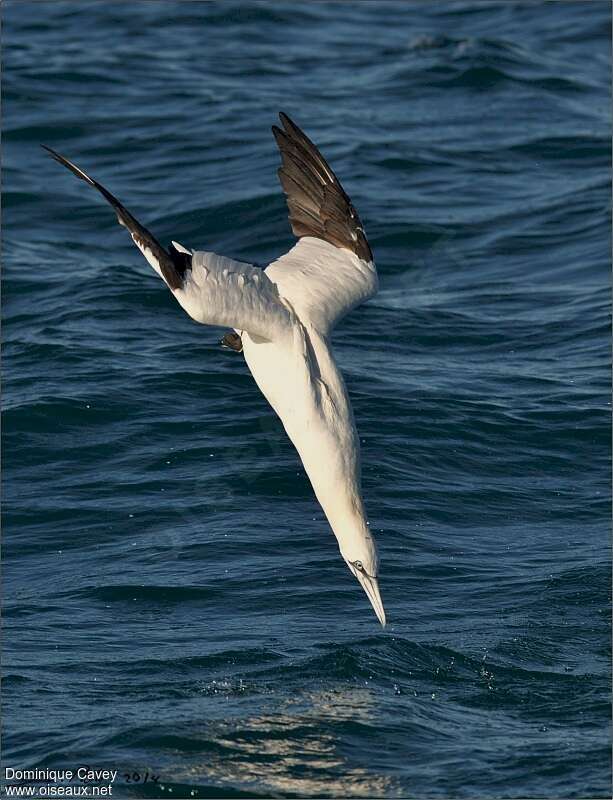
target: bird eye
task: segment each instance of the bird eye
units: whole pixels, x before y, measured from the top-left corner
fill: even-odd
[[[354,566],[359,570],[363,570],[363,565],[361,561],[357,560],[354,563],[353,561]]]

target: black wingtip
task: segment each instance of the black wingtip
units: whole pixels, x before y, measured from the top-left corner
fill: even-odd
[[[74,172],[74,168],[67,163],[67,159],[47,145],[41,143],[40,146],[55,160],[62,165],[66,166]]]
[[[290,117],[284,111],[278,111],[283,130],[273,124],[272,131],[281,152],[282,166],[278,173],[282,187],[287,197],[290,223],[296,237],[311,236],[325,240],[337,247],[349,250],[365,261],[372,261],[372,253],[366,239],[360,219],[333,171],[317,147]]]
[[[296,129],[298,129],[296,125],[286,113],[280,110],[279,114],[279,118],[286,132],[291,132]]]
[[[287,136],[286,132],[282,130],[276,125],[272,125],[272,132],[275,139],[279,146],[280,146],[282,142],[287,140]]]

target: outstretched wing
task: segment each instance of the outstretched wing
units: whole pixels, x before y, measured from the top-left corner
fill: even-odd
[[[314,325],[323,333],[327,333],[345,314],[377,292],[378,282],[372,253],[359,216],[336,176],[314,144],[285,114],[280,113],[283,130],[273,125],[273,132],[281,153],[282,165],[278,172],[281,184],[287,197],[290,224],[294,233],[300,240],[294,249],[267,267],[267,274],[278,285],[282,295],[289,300],[300,317]]]
[[[128,230],[134,242],[150,264],[165,281],[171,290],[178,288],[182,285],[185,268],[185,260],[174,246],[170,251],[166,251],[146,228],[142,226],[108,190],[82,170],[75,164],[46,145],[41,146],[48,151],[53,158],[68,169],[79,178],[98,190],[114,209],[119,223]],[[175,260],[172,259],[176,251]]]
[[[338,247],[347,249],[366,261],[372,261],[372,254],[359,216],[336,176],[317,148],[298,126],[282,111],[279,115],[284,131],[273,125],[273,132],[282,157],[282,166],[278,171],[280,181],[287,198],[291,226],[296,237],[309,236],[320,238]]]
[[[150,264],[163,279],[186,312],[199,323],[232,327],[269,340],[280,337],[290,329],[290,313],[279,297],[278,290],[261,269],[213,253],[201,251],[192,253],[174,241],[166,251],[146,227],[142,226],[122,204],[104,187],[72,162],[50,148],[43,145],[52,157],[80,178],[98,190],[114,209],[120,224],[127,228],[134,242]]]

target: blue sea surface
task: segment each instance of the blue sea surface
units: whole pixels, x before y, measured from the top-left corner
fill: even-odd
[[[113,2],[4,0],[3,7],[4,611],[3,761],[7,768],[74,768],[83,764],[119,770],[112,797],[280,797],[569,798],[610,796],[610,500],[611,5],[607,2]],[[328,157],[364,222],[380,273],[381,292],[340,324],[332,341],[350,391],[362,444],[364,497],[381,556],[381,587],[390,625],[381,629],[362,590],[347,569],[295,451],[238,354],[219,348],[221,330],[198,326],[180,309],[98,194],[47,157],[39,143],[58,149],[107,186],[159,238],[265,265],[293,243],[278,177],[279,155],[270,130],[280,109],[292,115]]]

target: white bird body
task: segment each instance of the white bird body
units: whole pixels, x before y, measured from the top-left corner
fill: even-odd
[[[234,328],[240,337],[244,357],[256,383],[281,420],[302,461],[317,498],[338,541],[343,558],[368,595],[381,624],[385,626],[385,614],[378,587],[378,558],[376,545],[368,527],[361,492],[359,439],[347,390],[330,347],[330,334],[335,324],[353,308],[376,293],[378,286],[376,268],[358,216],[335,176],[315,146],[284,114],[280,115],[285,131],[272,127],[284,160],[279,175],[288,199],[291,226],[300,240],[290,251],[269,265],[265,270],[206,251],[191,251],[174,241],[167,252],[106,189],[71,162],[48,148],[54,158],[103,194],[151,266],[159,273],[185,311],[197,322]]]
[[[360,490],[359,441],[346,388],[326,338],[313,329],[306,327],[296,318],[293,334],[286,342],[258,342],[247,334],[242,336],[245,360],[258,386],[283,423],[286,432],[299,454],[316,496],[338,539],[345,558],[354,561],[359,555],[349,553],[351,539],[342,547],[345,531],[353,530],[356,524],[366,529]]]
[[[325,330],[329,321],[321,315],[321,307],[313,297],[311,274],[318,257],[336,258],[339,250],[322,241],[303,239],[294,250],[302,249],[300,256],[305,266],[297,281],[295,272],[288,270],[282,259],[266,268],[266,275],[276,282],[280,298],[290,312],[291,329],[287,335],[275,341],[268,341],[243,333],[242,337],[245,360],[258,386],[283,423],[286,432],[299,454],[318,500],[339,542],[340,549],[346,561],[354,561],[364,554],[353,549],[355,528],[360,528],[364,537],[372,540],[366,521],[361,493],[360,456],[359,439],[346,386],[331,349],[329,338]],[[370,575],[377,575],[376,549],[374,545],[364,566]],[[372,289],[376,290],[377,280],[374,264],[361,267]],[[317,309],[316,321],[325,331],[318,331],[311,319],[310,309]]]

